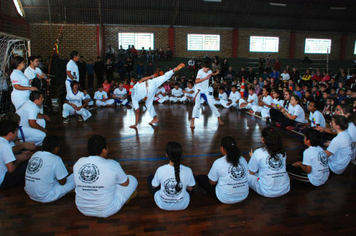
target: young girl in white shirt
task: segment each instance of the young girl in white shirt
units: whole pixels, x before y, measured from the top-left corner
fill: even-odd
[[[221,141],[220,151],[224,156],[216,160],[210,170],[208,175],[200,175],[196,177],[196,181],[200,187],[202,187],[209,195],[223,203],[230,204],[240,202],[247,198],[249,193],[249,189],[247,177],[248,173],[248,166],[246,160],[241,155],[239,148],[237,147],[235,139],[229,136],[224,136]]]
[[[249,170],[248,181],[250,188],[257,192],[259,194],[266,197],[279,197],[289,192],[290,188],[290,182],[288,174],[286,170],[286,154],[283,147],[283,143],[279,134],[273,127],[265,127],[262,132],[261,140],[264,145],[265,146],[253,151],[252,148],[250,154],[251,158],[248,164]]]
[[[149,190],[154,196],[154,200],[157,206],[163,210],[172,211],[183,210],[187,208],[190,202],[190,196],[192,192],[195,185],[195,182],[192,170],[190,168],[180,164],[182,153],[182,148],[180,144],[176,142],[168,142],[166,146],[166,155],[169,159],[169,163],[158,168],[154,176],[152,175],[148,176],[148,186]]]

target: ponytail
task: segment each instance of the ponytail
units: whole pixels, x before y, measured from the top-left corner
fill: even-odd
[[[227,153],[226,158],[227,162],[236,167],[239,163],[240,155],[241,157],[240,151],[236,144],[236,142],[234,138],[230,136],[226,136],[222,138],[221,143],[221,147],[223,147],[226,151]]]
[[[180,185],[180,161],[182,154],[182,147],[179,143],[175,142],[168,142],[166,146],[166,154],[168,155],[170,162],[171,160],[174,164],[174,168],[176,183],[175,189],[178,193],[182,188]]]

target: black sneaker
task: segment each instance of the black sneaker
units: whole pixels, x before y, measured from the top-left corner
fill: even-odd
[[[64,118],[63,123],[68,123],[72,120],[70,118]]]
[[[79,114],[77,118],[80,123],[81,121],[82,123],[83,119]]]

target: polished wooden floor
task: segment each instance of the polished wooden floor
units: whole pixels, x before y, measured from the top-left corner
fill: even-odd
[[[188,208],[184,211],[176,212],[166,212],[158,208],[147,190],[146,177],[167,161],[164,148],[167,141],[172,140],[180,142],[184,150],[182,163],[192,168],[194,174],[207,174],[214,160],[219,157],[219,145],[221,137],[228,135],[235,137],[244,157],[249,161],[248,150],[260,147],[260,131],[266,126],[265,122],[240,111],[219,108],[225,125],[220,127],[208,107],[202,109],[204,114],[197,122],[194,131],[188,127],[193,106],[189,104],[163,104],[154,106],[160,120],[156,127],[148,126],[150,119],[148,112],[143,111],[138,130],[128,128],[134,121],[134,111],[123,107],[98,109],[87,122],[79,122],[74,118],[70,124],[63,124],[60,114],[52,116],[53,123],[48,124],[49,133],[57,135],[61,138],[61,155],[65,163],[73,165],[78,158],[87,155],[86,141],[92,134],[103,134],[107,139],[111,158],[119,161],[126,173],[134,175],[139,181],[137,197],[124,206],[117,214],[105,219],[86,217],[77,210],[74,200],[76,194],[70,193],[55,203],[41,204],[30,200],[23,189],[23,183],[13,188],[0,191],[0,235],[147,235],[250,235],[254,234],[275,235],[287,234],[294,235],[356,235],[356,167],[351,163],[342,176],[332,175],[324,186],[316,188],[291,180],[291,191],[285,196],[271,199],[262,197],[252,191],[244,202],[232,205],[224,205],[199,192],[195,193]],[[290,163],[299,159],[299,155],[303,148],[302,137],[288,131],[279,130],[283,138],[288,158],[286,162]]]

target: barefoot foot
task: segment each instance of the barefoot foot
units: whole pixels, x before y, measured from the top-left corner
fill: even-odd
[[[148,124],[152,125],[158,122],[158,118],[156,117]]]
[[[185,67],[185,65],[186,64],[182,63],[180,64],[175,68],[174,68],[173,72],[176,72]]]
[[[137,125],[132,125],[128,128],[137,128]]]

